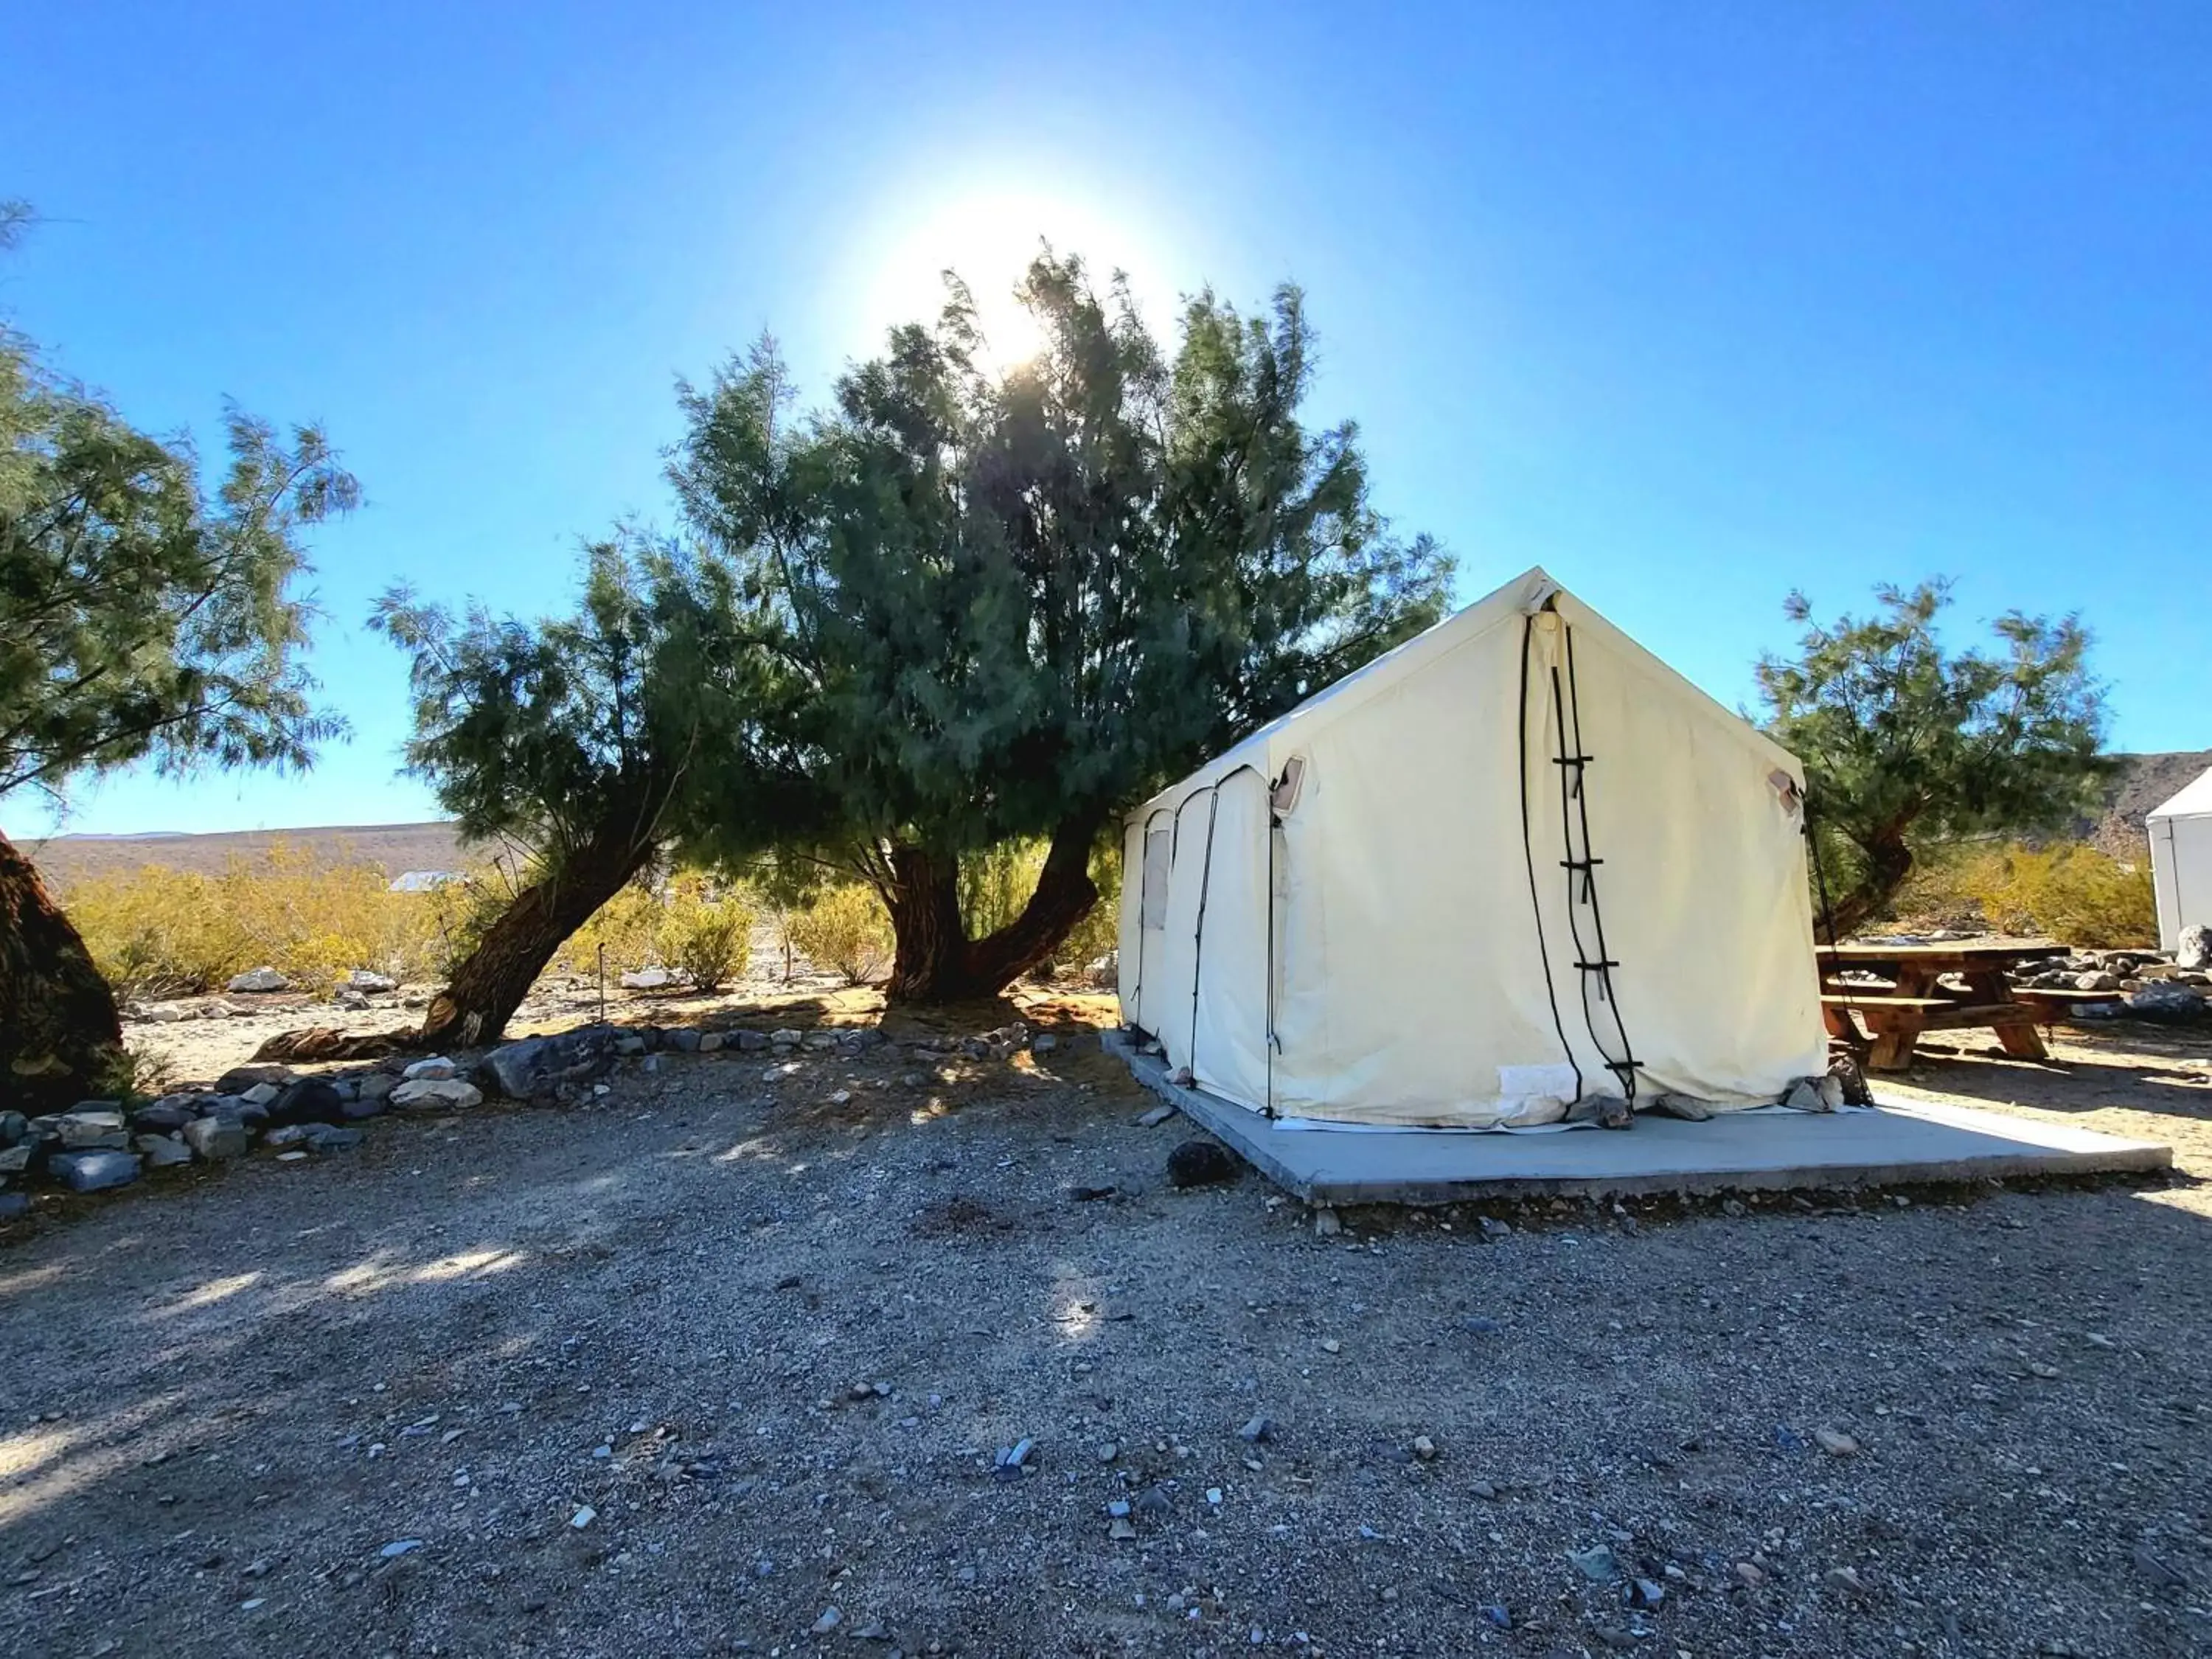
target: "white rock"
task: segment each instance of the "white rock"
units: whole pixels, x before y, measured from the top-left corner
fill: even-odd
[[[473,1085],[454,1078],[404,1081],[392,1089],[388,1097],[392,1108],[401,1110],[430,1110],[471,1108],[482,1103],[483,1093]]]
[[[450,1059],[441,1056],[428,1058],[406,1066],[403,1075],[407,1081],[433,1081],[448,1079],[456,1076],[458,1068]]]
[[[264,965],[238,975],[228,981],[226,988],[228,993],[276,993],[288,991],[293,988],[288,977],[272,967]]]
[[[249,1103],[265,1106],[274,1102],[282,1091],[276,1085],[270,1083],[257,1084],[242,1092],[240,1097]]]
[[[390,976],[365,969],[356,969],[349,975],[346,983],[349,988],[363,993],[378,994],[392,992],[398,989],[398,981]]]
[[[676,982],[676,975],[661,967],[649,967],[642,969],[624,972],[620,975],[618,983],[623,989],[659,989]]]

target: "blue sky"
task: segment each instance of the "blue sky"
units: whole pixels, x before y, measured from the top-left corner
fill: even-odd
[[[1458,552],[1463,599],[1538,562],[1726,702],[1746,702],[1757,652],[1789,643],[1783,595],[1802,586],[1824,614],[1863,604],[1875,580],[1955,575],[1960,635],[2006,608],[2082,612],[2096,631],[2120,748],[2212,745],[2204,600],[2212,589],[2212,9],[2199,3],[1198,7],[580,5],[131,6],[80,0],[14,15],[0,124],[0,195],[27,198],[50,221],[0,272],[0,309],[140,423],[216,440],[223,397],[278,421],[321,420],[366,486],[366,510],[317,537],[318,671],[356,732],[307,778],[114,779],[79,791],[69,829],[106,832],[400,821],[434,815],[427,790],[394,775],[405,720],[403,663],[362,618],[390,582],[535,615],[570,591],[578,539],[627,514],[667,520],[658,453],[677,431],[672,386],[771,329],[814,392],[893,321],[928,309],[945,259],[998,295],[1038,234],[1129,273],[1158,317],[1200,283],[1254,302],[1285,277],[1305,285],[1326,355],[1314,416],[1360,422],[1385,510]],[[19,800],[3,827],[35,836],[51,823]]]

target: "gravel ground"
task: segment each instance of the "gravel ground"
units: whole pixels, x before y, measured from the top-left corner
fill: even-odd
[[[2175,1655],[2212,1652],[2212,1100],[2208,1046],[2115,1031],[2061,1050],[2069,1071],[1933,1057],[1917,1085],[2178,1142],[2183,1172],[2171,1182],[1698,1205],[1351,1213],[1331,1239],[1258,1180],[1177,1193],[1161,1173],[1180,1130],[1133,1123],[1149,1102],[1094,1048],[1066,1000],[1059,1050],[904,1080],[910,1060],[811,1060],[772,1085],[759,1054],[665,1059],[574,1110],[484,1108],[452,1121],[378,1122],[362,1150],[325,1163],[252,1162],[71,1206],[0,1247],[0,1653],[15,1654],[1224,1654],[1271,1648],[1341,1654]],[[1027,1439],[1019,1472],[997,1471],[996,1452]]]

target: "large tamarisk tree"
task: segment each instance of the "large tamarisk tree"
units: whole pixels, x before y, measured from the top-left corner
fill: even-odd
[[[357,502],[358,488],[316,428],[303,426],[283,441],[272,427],[234,410],[227,418],[228,465],[210,486],[187,440],[156,437],[131,426],[109,403],[49,368],[22,336],[0,326],[0,805],[35,799],[64,805],[71,781],[143,763],[175,775],[210,768],[301,768],[342,724],[319,707],[302,658],[313,609],[301,591],[308,529]],[[67,916],[53,902],[28,860],[0,835],[0,1103],[61,1106],[119,1085],[124,1062],[116,1000]],[[26,210],[0,203],[0,250],[29,222]]]
[[[1820,624],[1802,594],[1790,595],[1785,614],[1805,630],[1795,657],[1764,656],[1756,672],[1769,714],[1766,729],[1806,765],[1809,821],[1822,865],[1821,924],[1840,939],[1885,913],[1911,876],[1920,848],[1969,836],[2053,832],[2090,805],[2112,763],[2100,754],[2106,718],[2103,689],[2088,668],[2089,633],[2076,616],[2053,620],[2011,611],[1993,620],[1996,652],[1948,649],[1937,635],[1937,619],[1950,601],[1948,583],[1937,579],[1910,589],[1879,586],[1874,613]]]
[[[939,323],[895,330],[884,355],[846,374],[830,410],[801,416],[774,350],[763,347],[684,398],[690,425],[670,471],[692,527],[774,609],[781,652],[807,692],[791,708],[793,738],[817,791],[811,814],[836,829],[824,846],[882,893],[896,927],[893,999],[934,1002],[993,994],[1048,958],[1097,899],[1087,860],[1120,808],[1442,615],[1452,565],[1427,538],[1400,542],[1372,507],[1353,428],[1308,430],[1300,414],[1313,377],[1313,337],[1297,289],[1282,289],[1264,316],[1246,317],[1206,292],[1185,303],[1176,356],[1165,358],[1117,278],[1102,297],[1079,259],[1044,254],[1018,290],[1044,342],[1033,359],[1004,373],[988,371],[975,304],[955,280]],[[958,895],[959,856],[1014,836],[1050,839],[1037,887],[1011,921],[970,938]]]
[[[520,891],[477,938],[428,1009],[420,1040],[429,1047],[495,1042],[553,954],[592,915],[678,842],[687,818],[687,795],[702,777],[714,776],[726,844],[750,847],[752,826],[799,818],[806,791],[788,766],[779,767],[758,716],[776,704],[782,670],[761,647],[759,613],[718,563],[697,562],[679,547],[629,534],[587,548],[582,596],[572,614],[531,624],[475,608],[461,618],[398,589],[384,597],[371,622],[410,654],[415,727],[405,757],[471,838],[505,837],[530,849],[529,874]]]

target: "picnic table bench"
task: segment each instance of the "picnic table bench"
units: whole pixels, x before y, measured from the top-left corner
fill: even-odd
[[[1818,946],[1823,1019],[1831,1036],[1850,1046],[1873,1071],[1897,1071],[1910,1066],[1918,1037],[1923,1031],[1984,1027],[1994,1030],[2007,1054],[2023,1058],[2048,1058],[2036,1024],[2048,1003],[2062,998],[2023,996],[2011,983],[2007,970],[2022,963],[2064,957],[2067,948],[2056,945],[1987,943],[1919,945],[1851,944]],[[2063,998],[2069,1002],[2100,1000],[2096,994],[2075,993]]]

